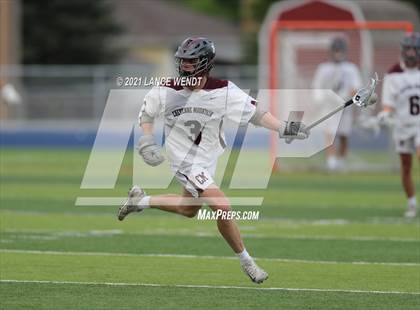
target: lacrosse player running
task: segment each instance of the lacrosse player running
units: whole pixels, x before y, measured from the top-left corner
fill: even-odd
[[[331,60],[321,64],[317,67],[312,84],[312,89],[330,89],[343,99],[351,97],[356,93],[357,89],[361,87],[362,83],[359,70],[356,65],[346,60],[347,56],[347,44],[345,39],[341,37],[335,37],[332,41],[330,48],[330,54]],[[327,168],[330,170],[335,170],[342,168],[348,149],[348,138],[352,130],[353,114],[353,109],[350,107],[343,111],[337,133],[339,140],[339,144],[338,155],[334,144],[327,149]],[[327,131],[326,133],[328,138],[335,134],[333,132]],[[314,98],[318,101],[322,101],[324,98]]]
[[[401,47],[402,71],[392,71],[385,76],[382,93],[382,101],[383,109],[377,116],[380,124],[387,125],[393,125],[393,133],[396,150],[400,157],[402,182],[405,193],[408,200],[408,208],[405,213],[405,217],[411,218],[416,216],[418,206],[415,194],[413,178],[411,174],[412,166],[412,154],[417,152],[417,156],[420,163],[420,73],[418,65],[420,60],[420,37],[419,33],[413,33],[402,38],[401,43]]]
[[[224,118],[240,124],[252,123],[278,132],[280,138],[292,137],[303,140],[309,136],[303,124],[294,122],[280,122],[268,112],[259,109],[254,100],[230,81],[217,79],[209,76],[215,58],[215,48],[212,41],[201,37],[191,37],[182,42],[175,55],[179,77],[202,77],[198,85],[187,87],[178,86],[173,83],[152,88],[145,98],[139,116],[139,121],[143,134],[138,143],[139,153],[147,164],[154,166],[161,164],[164,160],[160,147],[155,142],[153,134],[153,122],[156,117],[163,115],[165,127],[165,146],[172,171],[183,188],[183,195],[163,195],[149,196],[138,186],[132,186],[127,200],[118,212],[118,219],[123,220],[130,212],[138,212],[148,208],[154,208],[192,218],[197,214],[203,203],[207,204],[213,211],[221,210],[230,211],[229,200],[213,180],[218,157],[222,154],[225,147],[223,128]],[[238,228],[234,220],[217,218],[217,226],[220,233],[238,257],[245,273],[256,283],[261,283],[268,278],[268,274],[256,264],[245,248]]]

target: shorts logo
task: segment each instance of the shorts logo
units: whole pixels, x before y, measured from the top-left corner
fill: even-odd
[[[204,172],[201,172],[201,173],[195,176],[195,178],[201,185],[204,184],[207,180],[208,182],[208,178],[205,176]]]

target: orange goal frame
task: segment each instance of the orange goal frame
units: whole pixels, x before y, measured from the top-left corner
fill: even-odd
[[[270,28],[269,39],[269,79],[270,99],[269,101],[270,111],[275,117],[277,114],[277,110],[275,93],[275,89],[278,88],[278,76],[277,72],[278,66],[278,53],[276,53],[277,49],[279,35],[278,33],[283,30],[401,30],[407,33],[413,32],[414,28],[413,24],[408,21],[318,21],[300,20],[280,21],[282,20],[272,23]],[[271,132],[270,137],[270,161],[274,170],[278,170],[279,166],[276,160],[276,152],[278,136],[275,132]]]

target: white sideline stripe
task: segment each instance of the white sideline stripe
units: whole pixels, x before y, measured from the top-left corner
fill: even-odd
[[[25,283],[48,284],[92,285],[113,286],[133,286],[156,287],[167,287],[188,288],[233,289],[258,290],[267,291],[301,291],[324,292],[356,293],[373,294],[393,294],[416,295],[420,295],[420,292],[412,292],[390,291],[374,291],[356,290],[334,289],[303,288],[292,288],[270,287],[225,286],[217,285],[199,285],[177,284],[170,285],[170,284],[142,283],[106,282],[90,282],[68,281],[39,280],[23,280],[5,279],[1,279],[0,283]]]
[[[309,240],[344,241],[381,241],[404,242],[420,242],[420,239],[412,238],[388,237],[378,237],[362,236],[346,237],[323,235],[282,235],[274,236],[267,234],[260,234],[246,233],[246,232],[241,234],[247,238],[254,238],[258,239],[269,238],[283,239],[298,240]],[[170,232],[170,230],[166,232],[160,231],[143,232],[139,233],[126,232],[127,234],[150,235],[162,235],[160,236],[172,235],[201,237],[205,237],[220,236],[220,233],[202,232],[180,232],[175,230]]]
[[[4,249],[0,249],[0,253],[13,253],[30,254],[53,255],[85,256],[106,256],[129,257],[157,257],[180,258],[207,259],[237,260],[237,257],[231,256],[217,256],[184,254],[160,254],[156,253],[140,254],[129,253],[95,252],[50,251],[30,250]],[[305,260],[297,259],[269,258],[258,258],[254,257],[255,260],[259,260],[295,263],[316,264],[341,264],[364,265],[374,265],[397,266],[420,266],[420,263],[407,263],[379,262],[370,262],[360,261],[350,262],[328,261]]]
[[[142,235],[147,236],[183,236],[206,237],[220,237],[219,233],[208,232],[202,231],[203,232],[187,231],[180,231],[179,229],[165,230],[161,229],[155,229],[151,231],[141,231],[133,232],[113,229],[109,230],[74,231],[59,231],[48,229],[6,229],[2,231],[6,233],[50,233],[52,238],[65,237],[79,237],[104,236],[108,236],[114,234]],[[359,241],[380,241],[403,242],[420,242],[420,239],[416,238],[390,237],[355,236],[351,237],[341,236],[317,235],[281,235],[275,236],[268,234],[262,234],[246,233],[246,232],[241,235],[248,238],[270,238],[296,240],[314,240]]]
[[[384,241],[407,242],[420,242],[420,239],[412,238],[390,237],[380,237],[360,236],[356,236],[348,237],[344,236],[342,237],[323,235],[316,236],[298,235],[287,235],[281,236],[280,234],[279,239],[285,239],[308,240],[335,240],[340,241],[338,240],[355,241]],[[261,238],[273,238],[268,235],[262,235]],[[249,236],[258,238],[258,235],[253,236]]]

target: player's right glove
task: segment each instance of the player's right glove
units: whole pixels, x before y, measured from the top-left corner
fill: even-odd
[[[279,129],[279,136],[280,138],[293,139],[297,139],[301,140],[306,139],[309,137],[309,130],[307,130],[305,125],[301,122],[292,121],[290,122],[286,121]]]
[[[158,145],[155,142],[153,135],[145,135],[141,136],[138,142],[138,149],[139,153],[142,157],[146,164],[150,165],[151,166],[156,166],[161,164],[165,159],[163,155],[162,154],[162,148]]]

